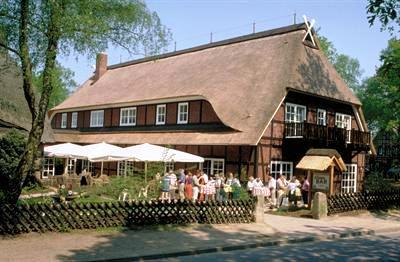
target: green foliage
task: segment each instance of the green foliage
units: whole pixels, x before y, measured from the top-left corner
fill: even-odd
[[[332,42],[327,39],[327,38],[323,36],[319,36],[320,45],[322,50],[328,59],[330,63],[334,66],[336,70],[349,87],[354,91],[358,89],[360,85],[360,79],[362,72],[358,59],[351,57],[347,55],[338,53]]]
[[[367,175],[366,175],[364,183],[364,190],[373,191],[385,190],[389,190],[393,188],[392,187],[389,181],[383,179],[383,174],[382,174],[378,172],[372,172]]]
[[[49,104],[49,108],[53,108],[62,102],[67,98],[69,94],[78,84],[73,80],[74,73],[71,69],[66,68],[59,64],[57,64],[53,71],[52,78],[53,88],[50,97]],[[39,71],[35,77],[34,75],[33,81],[36,88],[37,88],[40,94],[43,90],[43,85],[42,87],[43,79],[43,71]]]
[[[48,34],[53,32],[47,32],[50,17],[52,13],[62,13],[57,18],[56,25],[61,34],[58,45],[58,53],[68,55],[72,52],[74,54],[85,54],[93,58],[97,52],[105,51],[108,47],[121,47],[133,55],[150,55],[159,53],[164,50],[171,38],[170,32],[161,22],[157,14],[148,9],[144,1],[134,0],[97,0],[93,1],[71,0],[56,1],[58,4],[51,4],[47,1],[37,1],[31,0],[29,4],[31,14],[28,18],[29,32],[29,52],[36,69],[44,68],[45,64]],[[13,0],[4,0],[0,6],[0,31],[8,47],[19,50],[19,31],[14,29],[19,28],[20,16],[20,2]]]
[[[0,202],[5,193],[9,183],[9,179],[12,177],[15,170],[19,162],[20,158],[24,151],[26,140],[26,136],[19,131],[13,129],[7,133],[7,134],[0,138]]]
[[[128,192],[130,199],[145,199],[144,196],[139,197],[139,194],[142,188],[146,187],[147,185],[142,177],[138,176],[121,176],[117,177],[111,177],[109,183],[101,186],[95,186],[91,188],[87,188],[87,194],[90,196],[102,196],[110,199],[111,200],[117,200],[121,193],[125,190]],[[148,199],[158,198],[159,194],[158,188],[159,184],[154,184],[151,186],[156,187],[156,190],[149,190]]]
[[[400,40],[395,39],[391,39],[388,44],[388,47],[382,51],[380,59],[382,65],[377,70],[376,75],[364,81],[357,93],[362,103],[367,121],[371,130],[384,130],[393,131],[398,134],[400,130]]]
[[[378,20],[381,24],[381,30],[387,30],[392,33],[395,31],[395,25],[400,26],[400,2],[397,0],[369,0],[367,7],[368,21],[371,26]]]

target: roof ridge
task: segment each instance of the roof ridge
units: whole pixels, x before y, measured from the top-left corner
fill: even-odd
[[[142,58],[129,61],[108,66],[107,67],[108,70],[115,69],[128,66],[142,63],[157,60],[171,57],[176,56],[183,54],[200,51],[206,49],[222,46],[230,44],[242,42],[256,39],[278,35],[288,33],[299,30],[306,29],[305,23],[301,23],[282,27],[259,32],[240,36],[227,39],[219,41],[201,45],[180,50],[152,56]]]

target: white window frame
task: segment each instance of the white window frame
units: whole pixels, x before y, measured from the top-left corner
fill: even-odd
[[[62,113],[61,118],[62,116],[61,121],[61,128],[65,129],[66,127],[67,129],[67,113]]]
[[[157,105],[156,110],[156,125],[165,125],[166,121],[166,104],[159,104],[161,105]]]
[[[136,124],[137,111],[136,107],[131,107],[127,108],[121,108],[120,111],[120,126],[135,126]]]
[[[68,175],[73,175],[76,171],[76,163],[77,159],[69,158],[67,160],[67,166],[66,171]]]
[[[326,126],[327,124],[327,118],[326,111],[327,110],[323,109],[318,108],[317,111],[317,125]]]
[[[202,164],[201,168],[203,171],[205,173],[210,176],[212,176],[218,174],[224,174],[225,172],[225,159],[221,158],[204,158],[204,162],[208,161],[210,161],[210,165],[208,169],[206,171],[204,168],[204,163]],[[221,164],[222,162],[222,169],[220,168],[216,168],[214,165],[218,163]]]
[[[178,103],[178,109],[177,120],[177,124],[186,124],[188,123],[189,113],[189,104],[188,102],[184,102],[182,103]],[[182,111],[183,106],[184,107],[186,107],[186,111]]]
[[[126,161],[118,161],[117,174],[119,176],[124,175],[122,176],[132,175],[135,170],[134,161],[130,161],[124,160]]]
[[[78,114],[78,112],[72,112],[71,119],[71,128],[77,128]]]
[[[90,118],[90,127],[103,127],[104,123],[104,110],[94,110],[96,111],[91,111]]]
[[[335,116],[335,126],[339,128],[342,128],[347,130],[346,135],[346,142],[349,143],[351,142],[351,134],[352,116],[347,114],[340,113],[336,113]]]
[[[42,161],[42,166],[41,175],[42,179],[46,179],[50,176],[48,175],[54,176],[55,174],[55,159],[52,157],[44,157]]]
[[[88,160],[82,160],[82,172],[86,167],[86,171],[89,172],[93,172],[94,168],[93,170],[93,162],[92,162]]]
[[[165,162],[164,165],[165,163],[165,167],[164,171],[167,172],[172,171],[170,170],[174,171],[175,169],[175,163],[173,162]]]
[[[298,138],[302,137],[300,128],[303,126],[300,124],[307,120],[307,108],[306,106],[292,103],[286,103],[285,106],[285,123],[295,123],[294,129],[290,130],[293,132],[291,132],[292,134],[285,136],[288,138]],[[303,112],[299,118],[298,110],[303,108]],[[293,110],[289,110],[289,108],[293,108]],[[296,124],[298,123],[299,125]]]
[[[353,193],[357,191],[357,182],[358,168],[357,164],[346,164],[347,171],[343,172],[342,174],[341,189],[342,193]]]
[[[278,179],[280,175],[285,175],[288,181],[289,180],[292,178],[293,174],[293,162],[287,161],[271,161],[270,166],[270,175],[276,179]],[[288,166],[289,168],[289,173],[288,170]],[[277,168],[279,165],[279,169]],[[285,168],[285,172],[284,170]]]

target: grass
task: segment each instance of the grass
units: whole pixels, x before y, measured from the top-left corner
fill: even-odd
[[[281,207],[276,210],[277,211],[272,211],[271,214],[285,216],[297,217],[306,218],[312,218],[312,214],[310,209],[303,207],[298,208],[294,207],[290,208],[286,207]]]
[[[52,190],[47,187],[42,187],[38,185],[32,185],[34,186],[24,187],[22,190],[22,195],[26,194],[43,193],[53,192]]]

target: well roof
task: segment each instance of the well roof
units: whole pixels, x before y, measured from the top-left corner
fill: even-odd
[[[161,99],[173,99],[181,101],[194,96],[203,98],[210,102],[218,116],[225,125],[237,131],[225,134],[201,133],[198,138],[180,142],[190,144],[206,141],[210,144],[247,144],[256,145],[277,108],[289,90],[311,94],[359,106],[360,102],[346,85],[321,51],[301,42],[306,30],[303,23],[237,38],[150,58],[142,59],[109,67],[106,73],[97,82],[90,78],[73,94],[64,102],[50,111],[50,116],[55,112],[76,110],[87,108],[103,108],[154,101]],[[139,142],[157,143],[160,139],[155,136],[131,133],[130,136],[138,140],[143,138],[150,139]],[[162,137],[163,144],[173,143],[171,134],[166,135]]]

